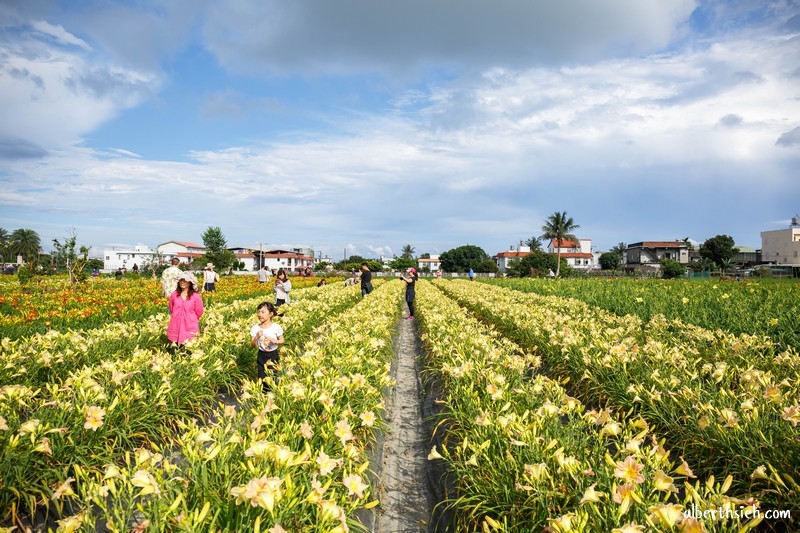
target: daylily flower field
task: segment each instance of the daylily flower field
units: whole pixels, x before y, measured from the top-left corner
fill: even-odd
[[[416,327],[422,340],[421,376],[436,408],[427,459],[446,475],[432,480],[445,486],[446,498],[437,505],[455,531],[745,531],[766,526],[765,510],[800,510],[800,357],[797,340],[798,285],[755,282],[744,284],[634,282],[502,280],[487,283],[458,280],[419,281]],[[27,292],[4,280],[0,297],[0,531],[22,531],[32,521],[54,531],[363,531],[364,517],[380,508],[379,467],[372,459],[381,434],[389,430],[384,400],[393,383],[394,340],[402,311],[403,287],[400,282],[376,280],[374,293],[362,299],[359,287],[335,283],[316,288],[314,279],[293,278],[292,302],[278,320],[285,331],[280,373],[267,394],[255,379],[255,355],[247,337],[258,303],[272,296],[251,277],[222,277],[216,294],[206,295],[200,335],[186,351],[167,352],[165,301],[155,280],[94,280],[81,292],[52,280]]]

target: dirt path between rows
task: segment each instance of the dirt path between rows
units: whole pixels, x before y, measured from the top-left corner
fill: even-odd
[[[396,385],[387,403],[389,429],[385,435],[380,483],[380,495],[381,505],[375,529],[375,533],[395,533],[426,532],[430,521],[433,498],[430,492],[428,478],[428,439],[422,419],[421,398],[417,367],[421,352],[420,340],[414,320],[400,319],[399,334],[395,344],[395,377]]]

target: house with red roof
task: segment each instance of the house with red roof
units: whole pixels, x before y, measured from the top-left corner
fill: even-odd
[[[521,259],[532,253],[530,247],[520,244],[515,248],[513,245],[509,247],[509,250],[496,254],[493,258],[497,265],[499,273],[505,274],[510,265],[511,261]]]
[[[173,258],[178,258],[182,263],[191,264],[194,259],[203,256],[206,250],[205,246],[185,241],[168,241],[157,246],[157,251],[161,256],[164,261],[168,262]]]
[[[259,270],[259,264],[264,266],[268,269],[276,271],[282,268],[289,273],[301,273],[307,268],[313,269],[315,265],[315,258],[312,253],[306,253],[301,249],[284,250],[282,249],[273,249],[269,250],[253,250],[252,253],[256,260],[255,266],[254,270]]]
[[[568,265],[575,269],[585,271],[592,270],[595,266],[595,258],[592,252],[592,239],[578,239],[578,242],[564,239],[559,241],[555,239],[551,239],[548,244],[547,249],[548,253],[558,254],[560,249],[560,256],[565,259]]]
[[[441,267],[441,261],[439,255],[431,255],[427,258],[421,258],[417,260],[417,268],[422,272],[434,272],[438,271]]]

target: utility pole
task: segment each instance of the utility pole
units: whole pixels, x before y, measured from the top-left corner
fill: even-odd
[[[259,261],[258,270],[260,270],[263,266],[263,246],[262,248],[263,243],[260,241],[258,241],[259,247]]]

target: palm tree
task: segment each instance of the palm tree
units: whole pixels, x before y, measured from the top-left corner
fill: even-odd
[[[16,229],[11,235],[9,241],[12,254],[22,256],[24,261],[34,261],[39,253],[41,244],[39,235],[33,229]]]
[[[542,250],[542,241],[540,237],[533,236],[525,241],[526,247],[527,245],[530,249],[532,251]]]
[[[9,242],[9,235],[7,230],[3,228],[0,228],[0,261],[6,261],[6,252],[8,248]]]
[[[623,242],[620,242],[609,251],[616,254],[621,258],[619,259],[623,259],[625,254],[625,250],[627,249],[627,245]]]
[[[413,259],[413,255],[415,251],[415,249],[409,244],[403,246],[401,253],[401,257],[404,259]]]
[[[556,277],[560,276],[560,269],[561,247],[564,241],[568,240],[578,242],[578,238],[571,233],[581,226],[575,224],[572,218],[567,216],[566,212],[556,212],[547,219],[545,225],[542,226],[542,237],[548,239],[555,239],[557,251],[557,266]]]

